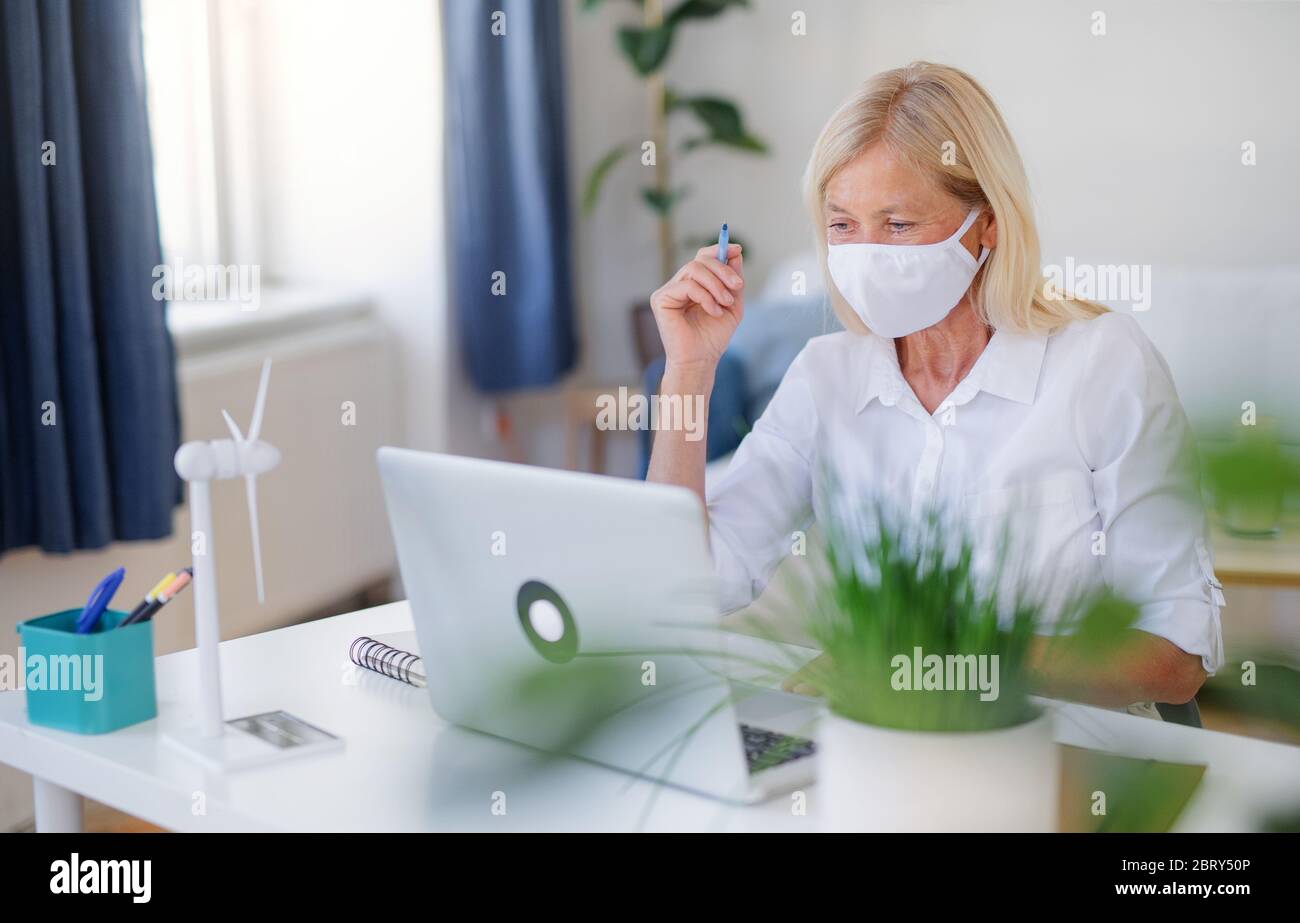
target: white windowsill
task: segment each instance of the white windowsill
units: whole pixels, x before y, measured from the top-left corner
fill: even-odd
[[[370,316],[372,310],[369,299],[359,292],[329,288],[294,286],[262,289],[259,306],[253,310],[235,302],[169,303],[167,318],[178,357],[188,358],[259,342],[289,334],[311,331]]]

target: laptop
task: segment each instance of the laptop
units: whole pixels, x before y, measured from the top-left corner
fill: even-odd
[[[811,738],[820,703],[779,690],[779,679],[816,654],[811,650],[722,631],[703,509],[687,489],[624,479],[384,447],[377,454],[388,514],[435,712],[450,722],[550,752],[575,756],[635,775],[730,801],[751,803],[807,785],[815,775],[815,745]]]

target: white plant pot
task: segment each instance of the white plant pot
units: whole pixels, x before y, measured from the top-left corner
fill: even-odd
[[[1053,832],[1058,829],[1059,749],[1053,738],[1052,714],[1045,711],[1026,723],[1009,728],[977,732],[927,732],[880,728],[829,714],[821,719],[817,740],[818,752],[817,810],[822,830],[837,832],[879,831],[884,832]]]

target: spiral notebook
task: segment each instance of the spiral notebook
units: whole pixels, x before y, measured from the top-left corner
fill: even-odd
[[[359,637],[352,642],[349,649],[349,658],[356,665],[396,680],[420,687],[427,686],[427,676],[421,656],[413,651],[418,650],[416,633],[411,631]]]

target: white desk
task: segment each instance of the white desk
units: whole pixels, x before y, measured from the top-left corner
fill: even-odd
[[[162,740],[159,725],[183,722],[196,702],[194,651],[179,652],[156,661],[160,718],[103,736],[80,736],[28,725],[22,691],[0,693],[0,760],[35,776],[39,830],[79,829],[83,795],[170,829],[186,831],[273,830],[340,831],[522,830],[714,830],[815,831],[818,791],[807,788],[808,816],[793,816],[789,799],[782,797],[756,807],[735,807],[566,758],[548,758],[509,742],[448,726],[433,713],[426,691],[348,667],[347,647],[356,636],[411,629],[408,605],[399,603],[223,643],[223,687],[228,718],[282,708],[346,739],[343,752],[289,761],[224,777],[204,771]],[[1208,764],[1203,783],[1178,825],[1183,830],[1246,830],[1268,811],[1300,797],[1300,748],[1188,728],[1077,705],[1058,705],[1058,738],[1063,742],[1152,758]],[[493,792],[506,793],[506,816],[492,815]]]

